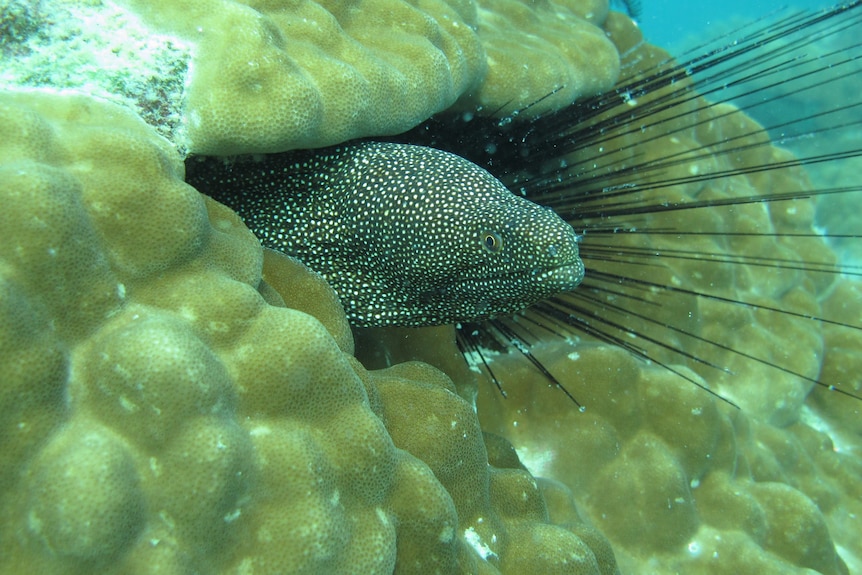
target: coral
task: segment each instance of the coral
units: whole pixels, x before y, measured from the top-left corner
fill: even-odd
[[[39,4],[42,20],[19,8],[1,20],[21,57],[0,62],[0,85],[70,88],[111,99],[134,109],[184,150],[221,155],[325,146],[354,138],[403,132],[457,101],[463,110],[502,114],[530,105],[557,89],[557,93],[529,110],[531,115],[611,87],[619,71],[618,55],[599,27],[607,13],[607,2],[562,3],[513,1],[486,3],[479,7],[471,0],[359,0],[352,2],[265,0],[198,0],[112,3],[45,0]]]
[[[158,29],[166,29],[195,44],[193,73],[188,91],[187,115],[191,150],[203,153],[228,153],[283,150],[292,147],[312,147],[341,142],[357,136],[400,132],[448,106],[481,76],[484,66],[483,52],[472,29],[475,16],[469,4],[429,2],[421,10],[407,2],[370,0],[348,4],[316,2],[231,2],[219,0],[197,0],[180,3],[131,3]]]
[[[0,8],[0,53],[7,57],[19,53],[30,37],[38,31],[43,24],[39,0],[28,2],[20,0],[7,0]]]
[[[827,435],[801,423],[784,430],[752,419],[657,366],[645,366],[620,349],[597,344],[581,344],[574,359],[568,343],[543,343],[536,353],[587,408],[583,414],[561,399],[558,391],[539,384],[541,376],[514,357],[497,358],[494,369],[506,375],[506,400],[491,386],[480,386],[478,408],[483,428],[511,439],[528,470],[563,482],[571,488],[585,517],[608,537],[624,572],[642,572],[647,562],[654,573],[803,573],[803,567],[828,575],[848,573],[836,550],[836,544],[853,555],[860,551],[852,533],[858,533],[858,478],[862,464],[857,457],[835,452]]]
[[[0,88],[17,87],[48,87],[54,89],[66,89],[111,100],[135,111],[164,135],[173,139],[181,137],[183,117],[182,110],[184,89],[191,54],[189,45],[175,37],[159,33],[146,27],[134,13],[113,2],[61,0],[15,1],[4,2],[0,12],[0,51],[5,56],[0,61]]]
[[[491,365],[503,381],[506,398],[486,380],[478,388],[477,407],[491,462],[500,468],[527,468],[534,474],[556,480],[539,480],[553,523],[567,525],[566,509],[579,509],[588,522],[578,518],[578,536],[589,543],[598,558],[600,548],[581,529],[592,524],[610,539],[623,572],[680,573],[803,573],[805,567],[824,573],[848,573],[836,549],[850,561],[861,554],[858,543],[862,465],[858,435],[859,404],[831,394],[812,394],[808,404],[820,414],[782,429],[749,416],[658,366],[642,363],[618,347],[582,342],[573,348],[570,342],[552,339],[533,347],[533,352],[587,408],[582,413],[515,352],[495,357]],[[476,392],[472,376],[451,359],[457,353],[451,328],[428,328],[404,337],[407,330],[370,330],[357,340],[357,350],[367,365],[416,358],[445,368],[466,395]],[[855,310],[858,304],[850,285],[832,296]],[[841,347],[827,364],[852,368],[857,361],[845,360]]]
[[[478,36],[487,53],[488,69],[482,83],[456,106],[491,110],[496,115],[504,115],[523,110],[523,117],[532,117],[585,97],[600,93],[612,86],[619,74],[619,55],[600,27],[608,15],[608,3],[601,1],[561,2],[525,2],[521,0],[479,0],[479,15]]]
[[[822,377],[827,381],[833,382],[836,387],[858,396],[862,391],[862,385],[857,374],[862,373],[862,358],[857,350],[862,349],[862,334],[858,331],[849,331],[834,325],[823,325],[823,333],[825,350],[821,370]],[[834,428],[832,432],[837,443],[843,444],[847,440],[851,446],[854,437],[862,436],[862,406],[854,402],[843,401],[843,397],[836,394],[818,394],[811,399],[817,409],[828,415],[827,420],[833,422]],[[862,300],[862,282],[849,280],[845,278],[837,282],[824,301],[824,311],[831,317],[847,318],[858,325],[862,312],[857,303]]]
[[[179,153],[135,116],[114,105],[79,96],[24,92],[0,95],[2,227],[7,238],[0,247],[0,436],[4,445],[0,481],[0,572],[47,573],[572,573],[611,575],[617,570],[608,542],[579,519],[566,490],[542,489],[502,439],[488,440],[496,466],[490,465],[484,438],[472,405],[458,395],[450,378],[428,364],[408,363],[368,372],[349,353],[354,345],[333,292],[297,262],[264,251],[234,213],[185,185]],[[544,491],[569,504],[556,525],[551,523]]]
[[[260,289],[266,298],[265,288],[273,288],[274,294],[267,302],[301,310],[313,316],[324,325],[333,336],[340,349],[351,356],[354,352],[354,341],[340,302],[337,296],[322,277],[309,271],[302,263],[277,251],[265,248],[262,277],[264,281]]]

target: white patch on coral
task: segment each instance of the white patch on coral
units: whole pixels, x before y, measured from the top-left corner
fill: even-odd
[[[519,458],[522,463],[533,476],[544,477],[554,476],[551,467],[556,457],[556,451],[549,449],[537,450],[533,450],[526,447],[520,447],[515,450]]]
[[[692,557],[696,557],[700,556],[702,552],[702,546],[698,541],[694,540],[688,543],[688,552]]]
[[[464,538],[468,544],[472,547],[481,558],[486,560],[490,557],[497,557],[497,555],[487,544],[483,542],[481,537],[471,526],[464,531]]]
[[[802,405],[800,412],[800,421],[812,428],[823,433],[829,437],[832,442],[834,451],[847,453],[852,452],[856,443],[852,434],[838,426],[833,425],[819,414],[806,405]]]
[[[264,436],[268,435],[272,433],[271,427],[264,425],[259,425],[252,428],[249,432],[250,437],[257,437]]]
[[[190,46],[178,38],[152,32],[133,12],[110,1],[49,0],[33,3],[28,0],[11,0],[23,6],[16,13],[19,32],[12,43],[6,43],[0,63],[0,89],[48,89],[58,91],[71,91],[114,102],[132,110],[174,143],[184,141],[181,132],[184,128],[181,114],[191,55]]]

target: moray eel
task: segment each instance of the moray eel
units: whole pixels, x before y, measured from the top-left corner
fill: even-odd
[[[552,211],[514,195],[489,173],[459,156],[420,146],[369,142],[324,149],[227,160],[208,158],[187,161],[187,181],[202,192],[234,209],[264,245],[293,256],[324,277],[338,293],[351,324],[360,327],[387,326],[426,326],[478,320],[516,312],[555,293],[575,289],[585,274],[573,229]]]

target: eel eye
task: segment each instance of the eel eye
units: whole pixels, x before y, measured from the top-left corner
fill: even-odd
[[[502,247],[502,238],[497,234],[493,232],[487,231],[482,233],[482,243],[484,248],[488,251],[492,253],[496,253],[500,251]]]

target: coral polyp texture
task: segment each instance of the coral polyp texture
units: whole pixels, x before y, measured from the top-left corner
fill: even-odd
[[[624,351],[600,345],[582,344],[575,355],[567,343],[545,344],[534,351],[554,373],[565,374],[560,381],[589,408],[582,414],[572,409],[528,367],[510,357],[497,360],[494,368],[507,373],[506,400],[486,386],[480,386],[478,403],[483,429],[506,436],[517,448],[526,466],[535,473],[562,481],[571,488],[583,514],[610,539],[623,572],[640,573],[649,564],[650,573],[685,573],[842,574],[849,573],[836,548],[850,559],[858,554],[859,475],[862,469],[858,456],[836,452],[829,436],[800,422],[781,429],[750,418],[659,367],[642,365]]]
[[[17,57],[0,62],[0,84],[73,88],[113,100],[135,109],[183,149],[221,155],[328,146],[354,138],[403,132],[457,102],[460,109],[485,114],[505,114],[539,101],[551,91],[557,92],[529,110],[532,115],[611,87],[620,69],[617,52],[600,27],[608,11],[607,2],[564,3],[511,1],[478,3],[472,0],[358,0],[350,2],[197,0],[74,2],[67,0],[43,0],[35,4],[13,0],[4,13],[3,46]]]
[[[369,372],[352,357],[353,341],[334,293],[300,264],[276,253],[266,253],[234,213],[183,183],[183,164],[175,149],[138,118],[117,106],[82,97],[29,92],[0,95],[0,193],[5,241],[0,246],[0,438],[0,573],[37,573],[556,573],[613,574],[617,570],[606,539],[579,520],[569,494],[546,490],[522,466],[502,438],[488,438],[493,466],[475,413],[446,375],[426,364],[409,363]],[[550,523],[544,491],[569,504],[557,505],[558,525]]]

